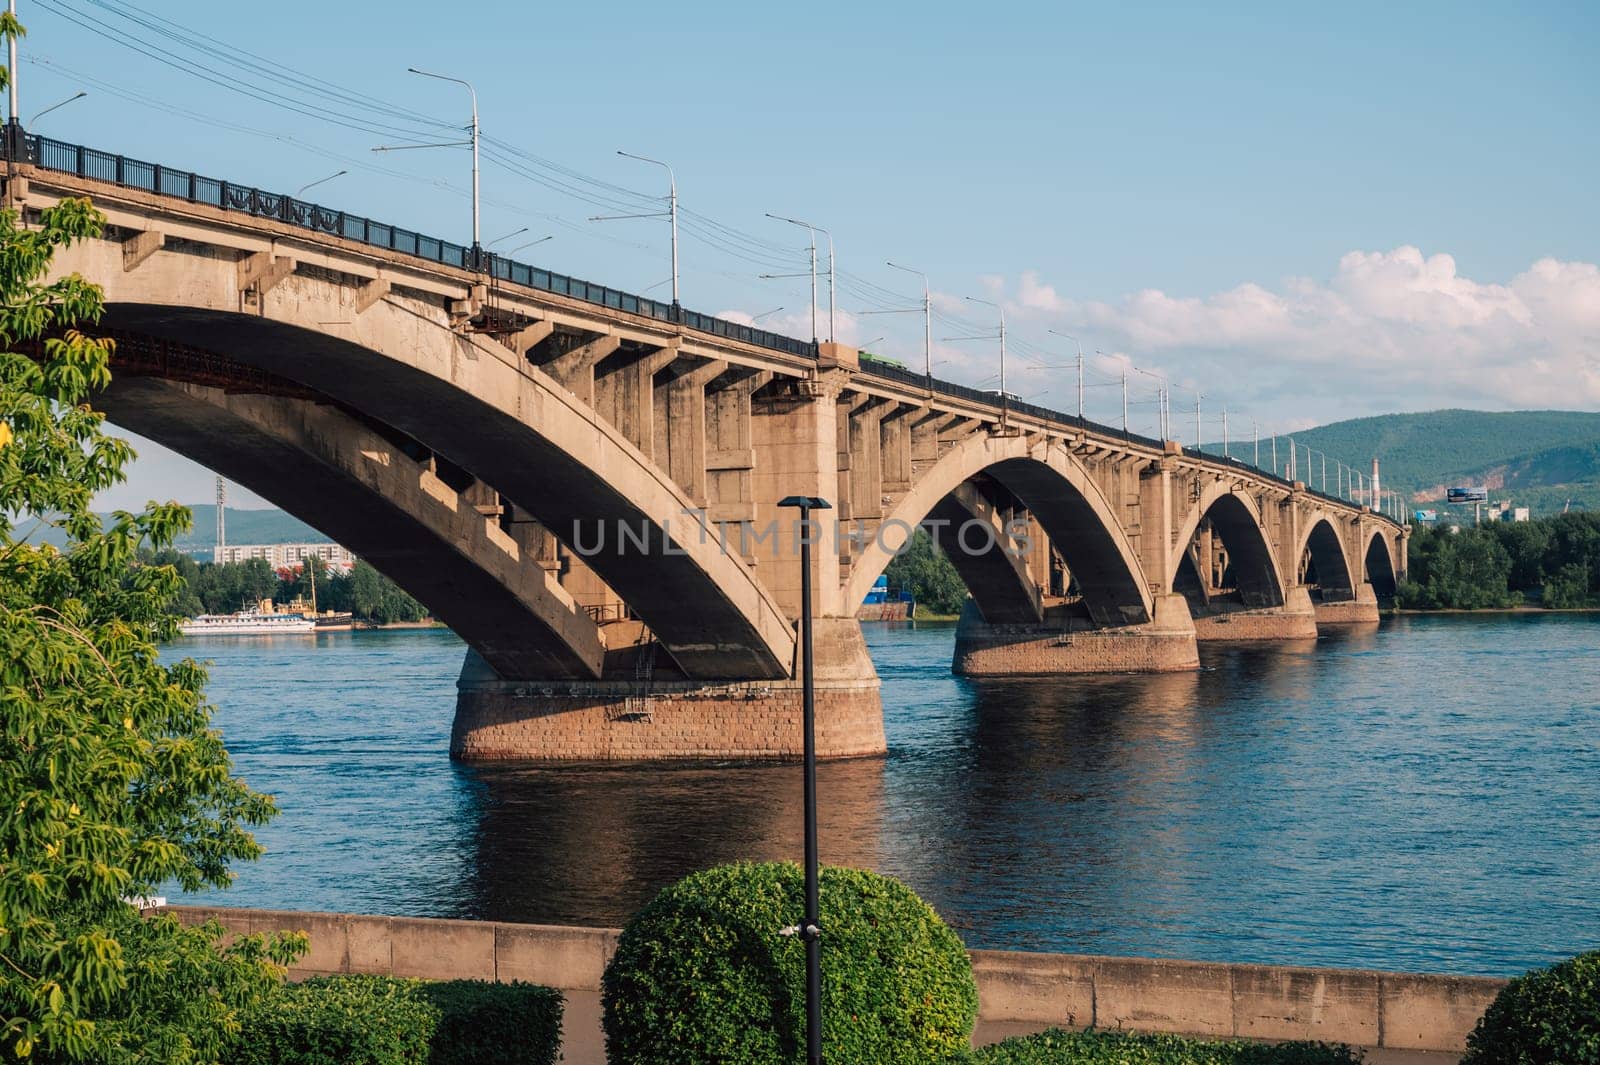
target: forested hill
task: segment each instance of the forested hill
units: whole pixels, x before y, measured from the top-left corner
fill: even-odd
[[[230,544],[262,544],[316,542],[327,542],[330,538],[284,511],[276,509],[237,509],[229,507],[226,511],[226,537]],[[186,553],[201,553],[207,558],[216,541],[216,508],[214,504],[195,504],[190,506],[194,522],[189,532],[180,536],[173,546]],[[31,524],[18,531],[31,534],[36,541],[63,544],[65,539],[59,530]]]
[[[1430,504],[1442,500],[1445,488],[1454,485],[1487,485],[1492,499],[1507,498],[1540,514],[1558,512],[1570,498],[1575,508],[1600,509],[1600,413],[1560,411],[1485,412],[1453,409],[1429,412],[1388,415],[1344,421],[1293,434],[1296,442],[1337,457],[1366,474],[1373,456],[1380,458],[1384,486],[1406,493],[1415,504]]]

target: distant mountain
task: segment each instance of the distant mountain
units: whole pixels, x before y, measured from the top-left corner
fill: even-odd
[[[1600,413],[1558,411],[1484,412],[1452,409],[1431,412],[1388,415],[1339,422],[1294,434],[1295,442],[1339,458],[1366,474],[1373,456],[1379,459],[1384,486],[1403,493],[1418,507],[1442,502],[1447,488],[1454,486],[1485,486],[1492,499],[1511,499],[1518,506],[1530,506],[1536,515],[1559,512],[1570,498],[1574,506],[1600,510]]]
[[[288,513],[275,509],[237,509],[229,507],[225,512],[227,541],[233,544],[264,544],[314,542],[326,542],[331,539]],[[178,550],[208,558],[216,542],[216,508],[214,504],[194,504],[189,507],[194,517],[191,531],[179,538],[174,545]],[[35,525],[34,540],[60,545],[65,538],[54,528]]]

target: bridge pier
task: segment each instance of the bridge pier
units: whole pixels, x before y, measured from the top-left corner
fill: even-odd
[[[1379,602],[1371,582],[1362,582],[1357,586],[1354,598],[1350,600],[1326,602],[1319,601],[1315,605],[1316,620],[1319,625],[1350,625],[1377,624],[1380,620]]]
[[[1209,612],[1194,617],[1195,639],[1204,642],[1247,642],[1310,639],[1317,639],[1319,616],[1306,587],[1289,588],[1284,606],[1265,608],[1251,608],[1236,604],[1212,602]]]
[[[724,681],[690,680],[675,672],[641,679],[623,654],[623,668],[607,669],[608,676],[596,681],[503,680],[469,649],[458,683],[458,698],[451,740],[451,757],[466,761],[637,761],[732,759],[794,760],[802,755],[802,694],[798,680]],[[818,756],[835,759],[883,754],[886,750],[878,680],[856,619],[828,617],[815,622],[817,735]]]
[[[1043,623],[987,624],[971,601],[966,605],[958,625],[952,669],[958,676],[1001,676],[1138,672],[1173,672],[1199,668],[1195,629],[1185,598],[1178,593],[1156,596],[1153,620],[1142,624],[1099,628],[1064,604],[1047,607]]]

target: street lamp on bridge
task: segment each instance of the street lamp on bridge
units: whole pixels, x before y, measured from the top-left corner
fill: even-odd
[[[1002,430],[1008,427],[1009,400],[1006,377],[1006,325],[1003,305],[997,302],[967,295],[966,300],[995,307],[999,314],[999,329],[998,336],[1000,348],[999,383],[1001,406],[1001,426]],[[966,338],[949,338],[953,340],[968,339],[988,339],[988,337],[970,337]]]
[[[74,95],[49,106],[34,114],[27,125],[29,129],[33,127],[42,116],[87,96],[87,90],[78,92]]]
[[[924,335],[925,375],[928,387],[932,388],[932,373],[933,361],[931,357],[931,298],[928,277],[924,272],[891,262],[885,262],[889,267],[921,277],[923,282],[923,296],[920,308],[899,308],[880,310],[858,311],[858,315],[871,315],[913,313],[920,309],[924,317]]]
[[[816,317],[817,313],[817,259],[815,235],[821,232],[828,240],[829,315],[828,341],[835,342],[835,268],[834,249],[831,233],[827,230],[797,219],[766,213],[766,217],[803,227],[810,232],[810,274],[812,290],[812,320],[813,342],[817,339]],[[767,279],[796,276],[764,274],[760,277]]]
[[[409,67],[408,72],[422,76],[450,82],[466,87],[470,93],[472,110],[467,141],[379,146],[370,149],[375,152],[447,147],[470,146],[472,158],[472,265],[475,270],[481,265],[479,173],[479,138],[480,134],[478,106],[475,88],[471,83],[463,79]]]
[[[1076,349],[1076,361],[1077,383],[1078,417],[1080,422],[1084,421],[1085,412],[1084,389],[1084,356],[1079,338],[1053,329],[1047,329],[1047,332],[1073,341]]]
[[[680,306],[678,240],[678,199],[676,189],[675,173],[670,164],[660,160],[624,151],[618,150],[617,155],[660,166],[667,170],[669,176],[668,217],[670,224],[670,240],[672,303],[675,317]],[[599,221],[663,217],[661,211],[644,213],[607,216],[593,216],[588,221]]]

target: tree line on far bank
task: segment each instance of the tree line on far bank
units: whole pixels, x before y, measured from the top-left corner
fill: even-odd
[[[1600,514],[1584,512],[1561,515],[1527,522],[1498,522],[1452,532],[1447,528],[1414,526],[1408,552],[1409,579],[1398,587],[1397,604],[1406,609],[1492,609],[1534,603],[1553,609],[1571,609],[1600,605]]]
[[[311,602],[313,579],[317,609],[351,613],[358,619],[379,624],[420,621],[429,615],[426,608],[370,564],[359,559],[348,573],[332,573],[319,557],[306,560],[312,575],[303,567],[293,571],[276,571],[263,559],[221,563],[204,563],[174,549],[164,549],[149,558],[157,565],[173,565],[183,579],[183,589],[170,600],[168,612],[187,618],[203,613],[230,613],[268,598],[283,604],[299,598]]]

